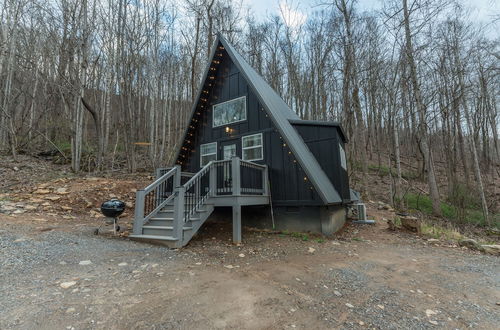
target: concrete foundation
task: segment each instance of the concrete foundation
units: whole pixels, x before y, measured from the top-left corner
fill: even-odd
[[[305,232],[320,233],[328,236],[333,234],[342,228],[345,224],[347,212],[345,206],[340,205],[336,206],[300,206],[286,207],[282,206],[273,208],[274,216],[274,228],[269,206],[245,206],[241,207],[241,214],[242,226],[252,227],[266,229],[284,230],[294,232]],[[209,219],[228,221],[232,222],[232,211],[231,207],[216,207]]]

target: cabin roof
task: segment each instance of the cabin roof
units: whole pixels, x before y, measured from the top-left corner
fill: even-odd
[[[293,125],[316,126],[325,126],[336,127],[344,142],[344,143],[348,142],[348,140],[345,134],[341,124],[339,122],[331,121],[327,121],[307,120],[292,120],[292,119],[288,121]]]
[[[290,148],[299,163],[324,203],[329,204],[341,203],[342,199],[330,180],[295,128],[292,126],[291,122],[298,123],[302,123],[299,117],[267,83],[243,58],[227,40],[219,33],[214,43],[212,55],[205,71],[204,77],[201,86],[205,83],[210,65],[213,59],[218,43],[222,45],[233,62],[237,66],[249,85],[255,93],[259,101],[267,113],[284,140]],[[196,104],[201,96],[201,87],[200,89],[191,114],[191,119],[196,109]],[[178,156],[180,151],[179,146]]]

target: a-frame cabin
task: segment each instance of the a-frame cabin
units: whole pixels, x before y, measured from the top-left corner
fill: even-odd
[[[344,145],[347,141],[339,123],[301,120],[278,95],[222,36],[218,35],[196,99],[193,105],[190,120],[176,156],[176,167],[162,171],[154,183],[137,193],[136,214],[133,238],[162,241],[172,246],[186,245],[206,219],[220,207],[231,207],[233,219],[233,240],[238,243],[241,239],[241,218],[250,225],[297,231],[309,231],[331,234],[344,225],[346,214],[346,205],[351,202]]]

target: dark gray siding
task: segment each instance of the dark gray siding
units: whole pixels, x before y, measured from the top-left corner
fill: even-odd
[[[335,188],[339,193],[344,201],[350,200],[350,196],[348,174],[341,165],[340,159],[339,142],[345,150],[345,145],[339,134],[339,128],[335,126],[304,124],[292,124],[299,133],[319,163],[321,167],[333,184]]]

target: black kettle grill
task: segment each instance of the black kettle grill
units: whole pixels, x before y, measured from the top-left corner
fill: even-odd
[[[106,216],[105,223],[109,224],[113,224],[113,231],[115,235],[120,229],[120,226],[117,226],[118,218],[124,211],[126,206],[124,202],[117,199],[112,199],[102,203],[100,210],[103,215]],[[102,225],[94,231],[94,234],[97,235],[99,234],[99,230]]]

